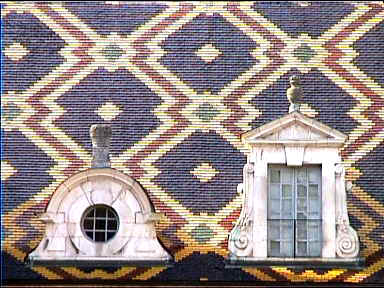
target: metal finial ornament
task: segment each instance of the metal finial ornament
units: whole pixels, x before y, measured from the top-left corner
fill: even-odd
[[[296,75],[294,75],[290,77],[290,83],[291,87],[287,89],[287,96],[288,100],[290,103],[289,109],[289,113],[296,111],[299,111],[300,107],[300,102],[302,98],[303,94],[303,92],[301,86],[300,78]]]

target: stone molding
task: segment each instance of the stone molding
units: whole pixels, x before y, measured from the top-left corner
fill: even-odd
[[[28,257],[31,263],[55,261],[76,261],[80,264],[82,260],[92,259],[96,261],[161,261],[168,262],[172,258],[157,240],[154,221],[155,223],[161,215],[155,213],[149,200],[141,186],[131,177],[111,168],[94,168],[75,174],[60,185],[53,195],[47,207],[46,211],[40,218],[46,225],[45,235],[36,249]],[[83,232],[81,226],[82,215],[87,208],[99,204],[110,206],[117,212],[119,219],[119,228],[115,236],[106,242],[94,242],[86,237]]]
[[[341,164],[341,158],[339,154],[339,150],[347,139],[346,135],[298,112],[293,112],[242,135],[242,142],[250,148],[247,163],[244,167],[243,176],[243,182],[239,185],[243,194],[243,204],[240,216],[230,234],[228,246],[230,253],[229,259],[238,263],[244,263],[248,261],[254,263],[259,262],[268,263],[274,259],[267,256],[267,233],[268,165],[277,164],[290,166],[315,165],[321,165],[322,181],[322,231],[323,242],[321,254],[321,259],[328,260],[333,263],[349,263],[362,261],[358,258],[359,250],[359,242],[357,234],[350,225],[347,210],[344,169]],[[290,262],[303,262],[304,258],[289,258]]]

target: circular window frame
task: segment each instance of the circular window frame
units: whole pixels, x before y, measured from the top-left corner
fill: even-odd
[[[96,205],[89,206],[83,213],[81,217],[80,227],[83,234],[85,238],[94,243],[106,244],[115,238],[119,231],[120,225],[120,219],[119,215],[116,210],[112,207],[108,205],[104,204],[94,204]],[[116,229],[108,230],[108,222],[109,218],[108,217],[110,211],[112,215],[113,213],[114,218],[110,218],[116,221]],[[105,234],[104,240],[100,241],[96,240],[96,236],[95,236],[97,232],[101,232]],[[97,208],[101,208],[105,209],[105,217],[101,216],[101,217],[96,215]],[[93,220],[93,225],[91,229],[87,229],[84,224],[85,220]],[[97,220],[105,221],[105,225],[104,228],[97,229]],[[86,230],[90,230],[93,234],[93,238],[88,235]],[[108,239],[108,234],[113,232],[115,233]],[[95,211],[94,212],[93,216],[88,216],[91,211]],[[98,230],[105,230],[103,231],[96,231]],[[103,222],[98,222],[101,223]]]

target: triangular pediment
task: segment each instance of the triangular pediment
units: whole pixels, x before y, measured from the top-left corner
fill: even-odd
[[[250,131],[247,132],[242,135],[242,141],[246,144],[253,144],[262,143],[266,144],[283,143],[296,143],[331,144],[341,145],[347,140],[347,135],[344,134],[318,121],[308,117],[298,112],[293,112]]]

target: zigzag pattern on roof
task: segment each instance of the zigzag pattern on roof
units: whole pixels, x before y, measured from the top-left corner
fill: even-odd
[[[384,283],[384,196],[380,193],[383,186],[384,97],[383,66],[384,5],[380,2],[327,3],[302,1],[282,2],[154,2],[141,4],[137,2],[106,1],[102,2],[8,2],[2,4],[1,15],[4,27],[2,119],[4,155],[2,159],[3,205],[2,225],[3,249],[9,264],[7,278],[12,279],[34,279],[71,280],[77,279],[158,280],[293,281],[364,283]],[[351,222],[358,232],[367,266],[361,271],[343,269],[303,270],[280,267],[232,269],[229,273],[219,272],[205,262],[224,269],[223,259],[228,255],[227,237],[240,212],[242,198],[236,192],[247,152],[240,142],[240,134],[286,114],[288,107],[285,92],[288,87],[288,77],[300,73],[305,96],[301,112],[347,134],[349,138],[341,153],[347,169],[346,178],[354,183],[348,199]],[[162,241],[175,257],[176,265],[172,267],[97,269],[88,270],[75,267],[23,267],[24,258],[40,241],[44,228],[35,215],[42,213],[58,185],[71,175],[90,167],[91,145],[88,134],[89,125],[96,123],[110,123],[114,130],[111,159],[112,167],[134,177],[147,191],[156,210],[165,214],[167,218],[156,227]],[[25,270],[24,275],[11,272]]]

